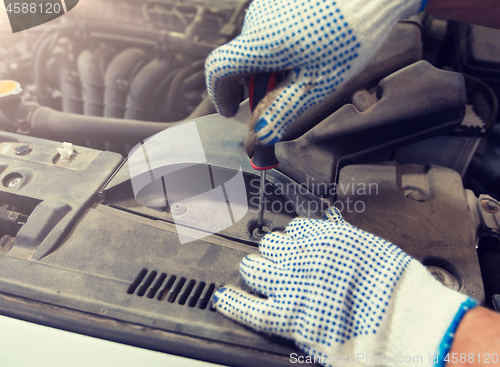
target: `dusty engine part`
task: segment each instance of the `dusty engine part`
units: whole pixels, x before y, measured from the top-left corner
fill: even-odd
[[[55,110],[41,110],[32,114],[22,113],[23,131],[32,123],[31,133],[40,137],[73,142],[77,144],[118,152],[126,155],[131,148],[144,138],[144,134],[153,134],[183,119],[200,116],[215,112],[206,95],[204,81],[204,60],[192,55],[194,46],[196,56],[202,50],[209,51],[208,46],[195,36],[196,27],[191,27],[185,36],[187,43],[182,46],[174,41],[181,38],[181,33],[173,35],[165,31],[125,26],[111,22],[103,24],[93,20],[64,27],[59,33],[47,35],[40,44],[35,57],[35,77],[39,102]],[[388,73],[419,59],[421,51],[418,23],[404,22],[396,27],[389,40],[377,56],[376,62],[372,63],[351,87],[364,83],[373,84]],[[149,46],[143,44],[130,47],[130,42],[112,41],[101,35],[110,34],[132,35],[132,31],[140,39],[152,42]],[[210,14],[205,12],[199,12],[192,20],[202,24]],[[135,126],[140,130],[140,121],[168,122],[162,126],[155,124],[144,124],[141,132],[137,132]],[[125,118],[121,124],[119,120],[95,119],[96,117]],[[62,115],[58,109],[75,115]],[[59,89],[61,98],[53,98]],[[87,116],[84,120],[77,115]],[[135,124],[129,120],[139,120]],[[237,8],[234,14],[240,14]],[[47,67],[50,73],[44,73]],[[168,45],[166,50],[162,44]]]
[[[482,302],[485,296],[479,263],[476,255],[477,237],[476,218],[470,209],[460,176],[456,171],[438,166],[383,164],[379,165],[354,165],[343,168],[340,174],[336,206],[340,208],[345,219],[354,225],[397,244],[409,254],[427,266],[436,266],[442,268],[452,276],[448,279],[442,271],[445,284],[473,297]],[[440,214],[437,218],[432,213],[439,208]],[[460,229],[454,223],[461,223]]]
[[[207,103],[203,71],[204,58],[216,47],[228,41],[237,35],[241,27],[245,10],[249,2],[245,0],[239,0],[216,3],[193,1],[173,1],[144,2],[128,1],[109,1],[105,6],[97,1],[89,1],[79,9],[78,17],[69,14],[67,20],[44,26],[45,32],[40,35],[27,34],[25,43],[28,47],[33,46],[32,69],[33,80],[20,80],[26,92],[23,98],[25,102],[35,102],[59,111],[95,117],[108,117],[163,122],[179,121],[191,115],[198,116],[215,112],[214,108]],[[120,142],[102,139],[99,131],[92,132],[87,128],[85,138],[79,140],[83,144],[126,154],[132,145],[127,141]],[[27,129],[15,125],[9,129],[27,133]],[[54,140],[62,134],[52,135]],[[128,129],[125,122],[121,129]]]
[[[276,147],[280,162],[279,170],[298,182],[305,185],[317,195],[328,197],[330,186],[336,183],[338,171],[343,165],[383,151],[389,151],[395,148],[432,135],[441,130],[452,129],[461,123],[465,112],[465,86],[463,78],[460,74],[439,70],[422,61],[400,70],[381,81],[377,90],[377,102],[361,114],[353,104],[345,105],[301,137],[291,141],[279,143]],[[314,185],[310,178],[314,178],[316,185]]]

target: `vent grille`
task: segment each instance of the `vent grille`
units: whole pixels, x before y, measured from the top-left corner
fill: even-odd
[[[210,302],[215,289],[217,288],[215,283],[206,284],[206,282],[193,279],[188,280],[184,277],[179,277],[176,275],[169,275],[166,273],[161,273],[158,277],[158,271],[150,271],[144,268],[139,273],[126,292],[131,295],[135,294],[140,297],[146,297],[150,299],[155,299],[159,301],[165,301],[203,310],[207,309],[215,311]]]

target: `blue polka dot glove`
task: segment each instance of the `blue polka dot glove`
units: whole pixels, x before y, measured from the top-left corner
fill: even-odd
[[[345,365],[347,359],[350,366],[383,365],[382,361],[399,365],[416,365],[407,362],[409,357],[421,358],[420,366],[433,366],[438,352],[441,362],[450,348],[453,333],[467,310],[477,303],[464,295],[444,287],[426,269],[421,263],[409,256],[396,246],[374,235],[358,229],[345,222],[336,209],[328,209],[325,220],[295,219],[289,224],[284,233],[273,233],[266,235],[259,245],[261,256],[252,254],[242,259],[240,273],[248,286],[268,297],[264,300],[229,285],[217,291],[214,298],[214,307],[228,317],[257,330],[293,339],[298,347],[326,366]]]
[[[304,111],[323,100],[327,94],[335,92],[341,83],[345,83],[363,69],[379,49],[396,22],[417,13],[425,4],[419,0],[254,0],[247,11],[242,32],[237,38],[215,50],[206,60],[206,83],[211,98],[219,113],[225,116],[232,116],[237,112],[239,101],[238,84],[242,77],[265,72],[290,71],[284,81],[263,99],[254,113],[251,129],[255,132],[254,138],[258,144],[273,144],[279,141],[287,130]]]

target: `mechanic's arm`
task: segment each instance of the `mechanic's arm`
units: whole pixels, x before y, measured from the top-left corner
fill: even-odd
[[[500,1],[496,0],[429,0],[425,10],[427,13],[447,19],[463,22],[481,25],[494,28],[500,28]]]
[[[484,366],[485,364],[496,365],[500,356],[500,315],[483,307],[476,307],[465,314],[457,329],[450,352],[450,361],[447,366]],[[459,362],[453,363],[452,359],[456,357]]]

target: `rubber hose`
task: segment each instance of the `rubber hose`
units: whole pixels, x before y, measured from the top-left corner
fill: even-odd
[[[166,100],[166,104],[165,111],[167,111],[169,120],[174,120],[178,119],[176,112],[178,109],[178,94],[183,82],[190,76],[194,73],[204,68],[205,60],[198,60],[177,72],[171,83],[167,96]]]
[[[46,62],[48,59],[50,51],[50,47],[53,41],[54,34],[50,34],[43,38],[40,43],[38,48],[36,50],[34,57],[34,74],[35,84],[37,88],[37,95],[38,101],[41,105],[54,107],[53,100],[51,96],[48,92],[47,73],[46,66]]]
[[[104,77],[102,67],[106,59],[109,55],[109,50],[104,44],[99,44],[98,46],[92,49],[86,49],[82,51],[78,58],[78,70],[82,86],[82,93],[84,104],[84,114],[91,116],[103,116],[104,112]]]
[[[126,119],[143,120],[151,120],[157,107],[155,104],[167,79],[175,72],[175,68],[172,64],[172,57],[157,58],[148,63],[136,76],[133,81],[130,88],[130,92],[127,99],[125,117]]]
[[[52,65],[52,74],[57,76],[59,88],[62,95],[62,110],[65,112],[83,114],[83,103],[81,91],[81,85],[78,73],[76,70],[75,62],[68,57],[68,48],[58,44],[54,49],[53,52],[54,61]]]
[[[105,92],[104,101],[105,105],[104,114],[105,117],[124,118],[125,114],[127,97],[129,92],[131,82],[139,68],[147,62],[148,56],[146,52],[138,48],[130,48],[121,52],[112,60],[107,69],[105,77]]]
[[[29,113],[27,120],[31,128],[33,135],[38,137],[61,141],[70,141],[77,144],[84,145],[84,141],[97,141],[100,143],[109,142],[118,146],[124,146],[125,142],[134,145],[155,134],[163,130],[176,124],[178,122],[168,123],[161,123],[145,121],[129,120],[110,118],[81,115],[61,112],[47,107],[37,107]]]
[[[62,96],[62,108],[64,112],[79,114],[83,114],[84,111],[83,106],[82,92],[80,80],[77,71],[71,68],[64,66],[60,69],[59,78],[59,83]]]

